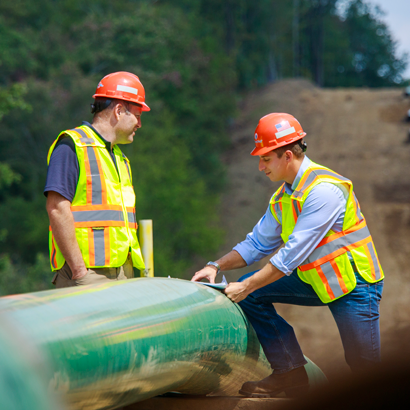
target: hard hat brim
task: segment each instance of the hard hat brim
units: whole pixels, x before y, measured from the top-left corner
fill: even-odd
[[[304,132],[296,138],[292,138],[288,140],[285,140],[283,143],[272,146],[262,147],[258,148],[256,147],[251,151],[251,155],[256,156],[264,155],[265,154],[271,151],[287,145],[300,140],[304,138],[307,134]]]
[[[145,112],[149,111],[151,110],[149,106],[144,102],[137,101],[133,101],[129,99],[126,99],[114,96],[108,96],[104,94],[97,94],[97,93],[92,96],[94,99],[98,97],[105,98],[109,98],[123,101],[128,102],[134,102],[134,103],[142,106],[142,111]]]
[[[254,156],[256,156],[263,155],[277,148],[278,147],[265,147],[257,148],[255,147],[251,152],[250,154]]]
[[[145,112],[149,111],[151,110],[149,106],[144,102],[142,103],[137,103],[142,105],[142,111]]]

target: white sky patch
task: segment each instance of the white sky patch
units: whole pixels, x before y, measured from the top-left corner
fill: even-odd
[[[366,2],[372,5],[378,5],[386,14],[382,17],[382,21],[387,25],[394,40],[397,41],[397,55],[400,56],[406,51],[410,57],[410,0],[366,0]],[[410,79],[410,59],[409,57],[407,68],[403,74],[403,78]]]

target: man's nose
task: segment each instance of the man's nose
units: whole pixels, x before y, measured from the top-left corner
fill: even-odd
[[[265,165],[262,159],[260,157],[259,162],[259,167],[258,165],[259,171],[263,171],[265,169]]]

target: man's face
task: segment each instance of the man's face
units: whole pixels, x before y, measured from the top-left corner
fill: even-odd
[[[142,108],[141,106],[123,102],[118,122],[117,129],[117,138],[119,144],[128,144],[133,142],[133,138],[137,129],[141,127],[141,120]]]
[[[286,165],[287,165],[285,158],[287,153],[284,153],[280,159],[275,152],[276,151],[271,151],[263,155],[259,156],[259,171],[263,171],[270,180],[274,182],[284,180],[285,178]]]

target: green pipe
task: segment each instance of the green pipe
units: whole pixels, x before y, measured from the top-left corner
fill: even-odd
[[[222,293],[203,284],[171,278],[140,278],[125,281],[0,297],[0,314],[16,327],[28,340],[46,356],[52,370],[52,376],[48,384],[54,392],[59,392],[69,407],[77,409],[113,409],[140,401],[171,391],[189,394],[214,395],[238,395],[238,390],[243,382],[250,380],[258,380],[270,374],[271,370],[253,330],[238,305],[233,303]],[[318,367],[310,361],[306,366],[312,386],[322,383],[327,380]]]
[[[48,390],[48,383],[50,376],[48,364],[37,349],[13,326],[4,318],[4,317],[0,317],[0,410],[62,410],[67,408]]]

